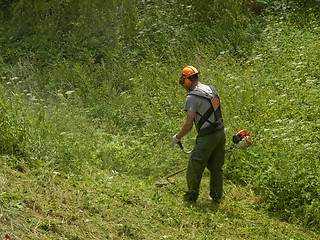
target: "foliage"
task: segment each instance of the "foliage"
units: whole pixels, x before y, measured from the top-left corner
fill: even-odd
[[[0,154],[10,154],[19,155],[25,155],[24,150],[25,141],[29,136],[26,134],[28,126],[28,123],[24,115],[24,107],[20,105],[20,101],[19,96],[15,95],[6,94],[3,87],[1,86],[0,107],[0,140]]]
[[[308,19],[303,15],[276,16],[270,15],[267,19],[269,23],[263,33],[265,40],[261,46],[257,46],[257,54],[238,69],[242,71],[242,79],[232,74],[225,81],[232,81],[232,86],[242,90],[238,100],[230,101],[229,108],[234,110],[230,115],[248,122],[252,130],[256,135],[259,145],[257,150],[241,158],[241,164],[246,166],[237,169],[238,163],[232,162],[230,174],[234,175],[235,170],[243,182],[255,182],[255,188],[266,201],[266,207],[272,210],[281,210],[283,218],[293,220],[294,216],[304,216],[304,220],[309,219],[308,226],[318,222],[319,196],[319,154],[318,150],[319,140],[319,110],[313,107],[319,104],[319,77],[317,61],[313,56],[317,53],[318,35],[318,16],[311,11]]]
[[[176,236],[195,240],[195,233],[203,239],[215,238],[217,230],[224,237],[252,238],[252,228],[258,238],[316,238],[311,230],[319,231],[320,198],[319,171],[319,58],[319,12],[316,7],[301,8],[293,2],[281,1],[258,1],[269,6],[263,14],[254,15],[248,10],[247,1],[181,1],[175,0],[135,1],[81,1],[21,1],[1,1],[1,12],[8,14],[8,18],[1,18],[0,53],[0,178],[5,184],[0,187],[0,229],[12,232],[9,221],[16,219],[11,225],[20,230],[20,236],[79,239],[92,238],[109,238],[154,239],[153,230],[163,238]],[[199,68],[202,82],[215,85],[221,97],[227,137],[229,146],[233,134],[246,127],[253,136],[254,146],[244,151],[236,150],[227,153],[225,166],[226,188],[226,201],[220,208],[209,205],[201,194],[198,205],[186,206],[180,201],[185,184],[179,175],[177,184],[158,190],[153,187],[154,180],[186,166],[186,157],[169,143],[170,137],[180,129],[184,121],[183,105],[186,92],[177,84],[181,68],[189,63]],[[266,223],[277,221],[264,215],[266,210],[281,219],[307,227],[303,232],[292,225],[274,223],[271,230]],[[196,133],[192,132],[184,141],[185,148],[191,148]],[[241,227],[242,231],[234,233],[234,225]],[[205,172],[203,189],[208,187]],[[124,212],[132,221],[123,218]],[[208,4],[211,11],[203,10]]]
[[[69,107],[65,106],[66,103],[71,101],[72,97],[70,95],[68,100],[59,94],[63,99],[62,108],[56,107],[49,108],[43,104],[44,99],[37,99],[37,97],[26,90],[19,94],[7,92],[7,90],[2,89],[1,100],[1,123],[0,154],[6,156],[13,156],[12,160],[7,163],[20,170],[24,171],[28,168],[34,169],[49,168],[72,173],[79,172],[87,164],[95,164],[94,158],[90,152],[95,146],[96,142],[90,140],[85,137],[91,130],[81,112],[76,113],[72,110],[72,116]],[[17,79],[9,79],[6,85],[12,85],[19,84]],[[80,131],[74,132],[75,127]]]
[[[39,0],[29,1],[20,0],[7,4],[7,15],[5,28],[0,40],[4,43],[2,55],[5,61],[11,63],[15,62],[20,58],[26,58],[31,57],[38,65],[43,66],[54,62],[58,58],[72,59],[75,62],[87,62],[88,57],[100,62],[102,58],[109,59],[105,56],[114,48],[120,37],[130,38],[133,34],[131,30],[135,23],[135,4],[129,4],[129,1],[118,1],[108,0],[107,4],[103,1],[99,0],[91,1],[43,1]]]

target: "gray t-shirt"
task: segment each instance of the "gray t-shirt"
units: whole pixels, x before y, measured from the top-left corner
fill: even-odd
[[[197,113],[195,116],[195,120],[196,128],[198,127],[198,123],[201,118],[208,109],[210,106],[210,102],[206,99],[202,97],[192,95],[188,95],[186,98],[185,102],[184,111],[189,111]],[[203,84],[199,84],[195,89],[197,88],[208,93],[212,94],[212,91],[209,86]],[[209,118],[208,120],[212,123],[216,122],[215,116],[213,113]],[[206,121],[202,126],[201,129],[209,126],[211,124]]]

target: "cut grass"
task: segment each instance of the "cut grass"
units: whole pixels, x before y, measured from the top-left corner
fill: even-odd
[[[0,231],[3,239],[5,234],[14,239],[318,239],[318,235],[297,225],[287,223],[272,216],[259,206],[259,197],[255,195],[249,186],[239,186],[227,180],[225,184],[226,199],[219,205],[215,204],[208,200],[208,174],[205,172],[201,189],[201,193],[197,202],[193,204],[187,204],[182,200],[185,187],[184,173],[177,177],[176,184],[158,188],[153,178],[143,179],[131,176],[122,176],[112,172],[90,169],[82,177],[64,175],[50,170],[21,172],[2,165],[0,175],[1,184],[0,209]]]

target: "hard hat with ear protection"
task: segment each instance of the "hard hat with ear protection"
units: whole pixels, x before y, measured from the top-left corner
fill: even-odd
[[[198,80],[198,76],[200,73],[195,67],[191,66],[187,66],[185,67],[184,67],[181,73],[181,78],[180,76],[179,82],[181,85],[185,85],[187,87],[191,87],[192,85],[193,80]]]

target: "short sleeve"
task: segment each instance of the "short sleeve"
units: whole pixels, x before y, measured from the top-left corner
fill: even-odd
[[[199,100],[197,96],[189,95],[186,98],[185,102],[184,111],[198,112],[196,111],[198,111],[199,105],[200,104]]]

